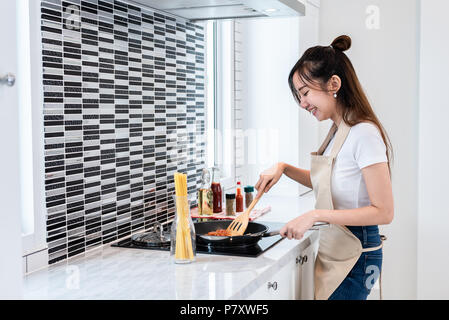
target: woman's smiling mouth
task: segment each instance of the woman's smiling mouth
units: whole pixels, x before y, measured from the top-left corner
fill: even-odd
[[[317,111],[319,110],[315,107],[313,107],[309,108],[309,106],[306,110],[315,116]]]

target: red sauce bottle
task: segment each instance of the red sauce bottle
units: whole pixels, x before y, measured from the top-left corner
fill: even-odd
[[[239,213],[244,211],[243,204],[243,196],[242,192],[241,183],[239,182],[237,182],[237,186],[236,203],[236,212]]]
[[[211,187],[211,188],[213,195],[213,213],[221,213],[222,211],[222,189],[220,184],[219,169],[215,167],[213,169],[212,167],[213,177]]]

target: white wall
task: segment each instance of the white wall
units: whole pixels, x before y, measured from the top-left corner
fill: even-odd
[[[0,160],[0,201],[1,205],[0,218],[0,299],[19,299],[22,295],[22,273],[20,207],[20,179],[19,162],[18,97],[17,85],[10,87],[0,84],[0,118],[3,122],[0,128],[0,146],[3,151]],[[0,76],[10,73],[17,75],[16,46],[16,0],[0,1],[0,43],[8,44],[7,50],[0,50]]]
[[[449,21],[446,16],[449,11],[449,2],[445,0],[426,0],[421,2],[421,40],[420,61],[421,59],[419,101],[420,105],[419,120],[419,150],[418,245],[418,299],[449,299],[449,289],[447,277],[447,270],[449,270],[449,239],[448,234],[449,224],[448,193],[449,169],[448,165],[449,153],[447,146],[449,135],[447,125],[449,117],[449,106],[447,92],[447,77],[449,70],[449,44],[447,38],[442,30],[449,31]]]
[[[249,19],[241,20],[242,44],[242,86],[243,118],[243,129],[247,134],[245,141],[245,184],[255,184],[261,172],[270,167],[275,163],[281,161],[297,166],[308,168],[310,160],[309,154],[317,147],[317,123],[307,113],[300,109],[294,100],[288,85],[288,76],[292,68],[307,48],[318,40],[318,9],[307,5],[308,17],[266,19]],[[270,192],[270,194],[297,195],[305,188],[299,188],[296,182],[284,177]]]
[[[317,151],[322,142],[319,138],[319,123],[314,116],[308,113],[307,111],[300,109],[299,113],[298,130],[299,137],[298,158],[298,167],[304,169],[310,170],[310,153]],[[299,42],[300,50],[299,49],[300,55],[297,59],[298,60],[307,49],[317,45],[319,41],[319,15],[319,1],[314,1],[315,5],[306,2],[306,16],[300,18]],[[310,189],[299,184],[299,190],[300,194],[310,190]]]
[[[348,53],[363,86],[374,109],[387,131],[392,141],[395,159],[393,167],[393,188],[395,203],[395,216],[393,224],[379,228],[388,238],[384,246],[383,289],[385,299],[413,299],[417,297],[416,285],[417,266],[417,197],[418,123],[418,15],[418,5],[416,0],[322,0],[320,16],[320,41],[322,45],[330,45],[333,39],[342,34],[350,35],[354,44]],[[366,28],[376,24],[366,10],[373,4],[379,9],[379,29]],[[322,138],[326,132],[327,123],[319,133]],[[442,96],[444,91],[440,91]]]

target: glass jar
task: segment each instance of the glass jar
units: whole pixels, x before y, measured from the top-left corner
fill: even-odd
[[[173,196],[175,203],[175,216],[171,227],[170,252],[171,257],[175,263],[189,263],[195,261],[196,251],[196,236],[195,229],[190,212],[190,202],[186,196]]]
[[[236,195],[233,193],[229,193],[225,195],[226,199],[226,215],[229,216],[235,216],[235,203]]]
[[[198,213],[201,215],[213,215],[213,195],[211,187],[210,189],[211,181],[210,176],[210,172],[207,168],[203,169],[201,184],[198,193]]]
[[[252,202],[254,198],[254,194],[253,196],[254,191],[254,187],[252,186],[246,186],[244,187],[245,197],[245,208],[248,208]]]

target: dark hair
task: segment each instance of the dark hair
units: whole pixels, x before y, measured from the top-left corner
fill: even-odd
[[[343,108],[342,112],[343,120],[351,127],[359,123],[366,121],[371,122],[378,127],[387,149],[386,154],[391,175],[390,161],[393,156],[392,148],[390,140],[384,128],[375,114],[364,92],[351,62],[344,52],[350,49],[352,42],[349,36],[343,35],[338,37],[332,42],[331,46],[316,46],[308,49],[294,66],[289,75],[288,82],[293,95],[299,105],[301,102],[293,83],[293,76],[297,71],[301,80],[305,83],[315,84],[324,91],[327,91],[327,83],[333,75],[337,75],[341,80],[341,87],[338,93],[337,98],[338,105]]]

